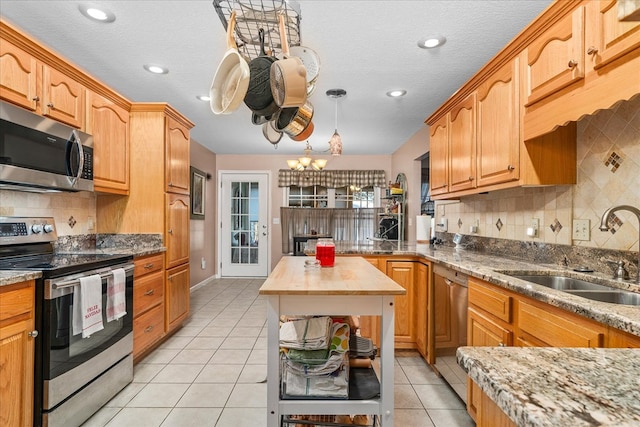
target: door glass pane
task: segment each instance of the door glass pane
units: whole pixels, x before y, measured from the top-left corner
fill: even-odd
[[[259,182],[231,182],[231,245],[230,247],[232,264],[258,264],[258,234],[259,212],[259,199],[258,194],[259,186]]]

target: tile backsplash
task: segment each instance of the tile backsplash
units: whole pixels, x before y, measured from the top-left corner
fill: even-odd
[[[620,102],[611,108],[583,118],[578,123],[577,147],[578,161],[577,184],[572,186],[531,187],[498,191],[464,197],[458,202],[436,202],[436,218],[448,218],[448,233],[470,234],[470,226],[478,226],[478,236],[628,251],[638,251],[639,220],[634,214],[624,211],[616,211],[617,222],[610,232],[603,232],[599,230],[601,216],[606,209],[619,205],[629,205],[640,208],[640,95],[631,100]],[[586,241],[572,239],[573,219],[589,220],[590,238]],[[535,224],[535,218],[540,222],[537,237],[529,237],[525,231]]]
[[[95,233],[96,203],[96,194],[88,192],[65,193],[34,193],[5,190],[0,190],[0,216],[25,216],[30,217],[41,216],[54,218],[58,236],[71,236]]]

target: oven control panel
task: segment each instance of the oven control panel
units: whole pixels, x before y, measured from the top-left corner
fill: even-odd
[[[57,237],[55,228],[54,219],[50,217],[32,217],[0,217],[0,245],[47,242],[55,241]]]

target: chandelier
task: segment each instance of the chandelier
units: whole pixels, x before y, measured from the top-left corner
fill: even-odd
[[[293,170],[303,171],[310,167],[314,170],[319,171],[325,167],[327,163],[327,159],[312,159],[310,156],[311,152],[313,152],[312,147],[307,140],[306,145],[304,152],[304,156],[297,159],[287,160],[287,163],[290,169]]]
[[[331,89],[326,92],[327,96],[335,99],[335,128],[334,133],[331,137],[329,141],[330,151],[332,155],[337,156],[342,155],[342,141],[340,136],[337,130],[337,121],[338,99],[346,95],[346,91],[343,89]]]

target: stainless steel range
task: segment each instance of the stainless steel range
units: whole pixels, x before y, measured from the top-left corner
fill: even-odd
[[[132,256],[99,254],[66,254],[54,253],[53,243],[57,238],[53,218],[0,217],[0,270],[16,270],[41,271],[43,277],[36,282],[35,322],[38,333],[35,345],[34,398],[34,426],[79,426],[132,380],[133,376],[132,352],[133,348],[132,318],[133,272]],[[101,306],[103,328],[86,336],[82,333],[74,335],[74,307],[78,300],[80,281],[91,276],[100,289],[92,291]],[[107,320],[107,301],[113,294],[114,273],[122,274],[121,268],[124,272],[124,288],[125,314],[115,320]]]

